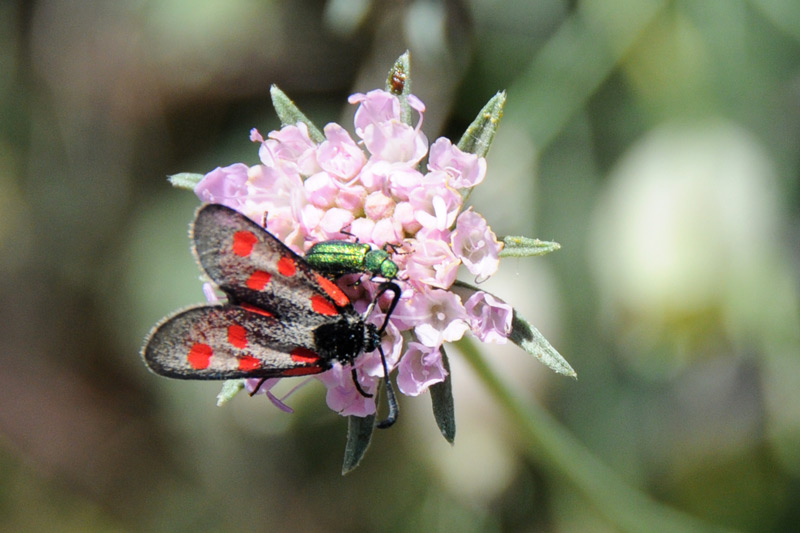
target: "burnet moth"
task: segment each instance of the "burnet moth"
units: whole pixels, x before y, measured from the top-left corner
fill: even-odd
[[[391,426],[397,418],[398,406],[389,377],[388,367],[380,341],[402,290],[393,282],[384,283],[364,316],[358,314],[339,287],[263,228],[235,210],[219,204],[207,204],[198,209],[191,231],[194,254],[203,270],[227,297],[227,302],[214,305],[200,305],[181,310],[167,317],[155,326],[146,340],[142,352],[145,363],[153,372],[170,378],[208,380],[302,376],[320,373],[330,369],[334,361],[351,366],[354,384],[362,395],[369,396],[360,386],[353,362],[360,354],[379,350],[383,367],[389,414],[377,425],[382,428]],[[365,321],[381,293],[391,291],[394,295],[381,328]]]

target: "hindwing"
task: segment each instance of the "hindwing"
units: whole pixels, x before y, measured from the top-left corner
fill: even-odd
[[[166,318],[152,330],[143,350],[143,355],[147,365],[156,373],[169,377],[187,379],[225,379],[292,376],[320,373],[330,368],[332,360],[317,353],[313,340],[313,332],[304,324],[286,324],[274,317],[238,306],[225,304],[190,307]]]

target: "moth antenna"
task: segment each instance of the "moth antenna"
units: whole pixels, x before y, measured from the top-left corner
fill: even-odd
[[[381,356],[381,360],[384,371],[384,378],[389,412],[386,419],[378,423],[377,427],[382,429],[387,428],[393,425],[398,417],[399,409],[398,404],[389,375],[388,367],[384,353],[381,346],[379,344],[378,349]]]
[[[373,395],[365,391],[361,386],[358,380],[357,372],[355,367],[352,367],[351,370],[353,383],[360,394],[364,397],[369,398],[373,397]]]

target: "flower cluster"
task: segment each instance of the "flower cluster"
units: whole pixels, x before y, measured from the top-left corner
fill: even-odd
[[[483,217],[470,208],[465,209],[464,199],[468,190],[482,182],[487,172],[486,159],[463,151],[443,137],[430,144],[421,130],[424,103],[409,94],[407,103],[420,117],[415,127],[401,120],[401,101],[392,93],[378,90],[351,96],[350,104],[359,104],[354,118],[357,143],[345,129],[333,122],[324,128],[324,141],[315,143],[305,122],[288,125],[263,137],[255,128],[250,139],[260,144],[259,153],[261,164],[250,167],[240,163],[210,171],[194,188],[201,201],[227,205],[261,224],[265,219],[268,230],[301,255],[315,243],[333,239],[354,239],[393,251],[392,259],[400,268],[399,279],[403,289],[401,301],[391,318],[382,343],[391,369],[397,369],[397,385],[401,392],[414,397],[447,377],[440,349],[443,343],[457,340],[470,330],[482,341],[505,342],[511,330],[512,307],[482,291],[473,292],[464,303],[451,288],[462,263],[479,282],[496,273],[502,246]],[[342,415],[366,416],[375,412],[375,401],[358,393],[349,371],[336,364],[332,370],[318,376],[328,389],[327,404]],[[384,372],[375,352],[359,357],[356,362],[361,387],[373,392]],[[359,312],[364,312],[374,296],[377,284],[365,279],[358,285],[347,279],[341,282]],[[378,309],[368,319],[377,324],[383,320]],[[427,154],[426,173],[420,169]],[[259,390],[269,394],[269,385]]]

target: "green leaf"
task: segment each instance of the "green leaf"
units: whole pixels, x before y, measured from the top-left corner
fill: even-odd
[[[276,85],[272,85],[270,91],[273,105],[282,125],[293,125],[300,121],[308,127],[310,139],[316,143],[320,143],[325,140],[324,134],[305,114],[301,112],[294,102],[282,91]]]
[[[479,113],[465,132],[459,141],[457,147],[463,151],[485,157],[488,152],[497,130],[502,117],[506,99],[506,95],[505,91],[501,91],[491,98]]]
[[[376,416],[374,414],[364,417],[348,416],[348,432],[343,464],[342,471],[342,476],[355,469],[361,461],[369,446],[374,429]]]
[[[552,346],[536,328],[529,323],[514,310],[512,321],[512,329],[509,339],[527,352],[531,354],[556,373],[577,379],[577,374],[568,363]]]
[[[559,250],[561,246],[558,242],[544,241],[518,236],[506,236],[501,238],[504,244],[504,249],[499,253],[500,257],[523,257],[544,255],[551,252]]]
[[[452,392],[452,385],[449,361],[443,346],[440,348],[444,367],[447,371],[447,375],[444,381],[433,385],[429,388],[431,396],[434,417],[439,428],[442,434],[447,441],[453,445],[456,429],[454,414],[454,402]]]
[[[408,50],[397,59],[388,74],[386,84],[386,90],[398,97],[401,107],[401,119],[403,123],[411,125],[412,116],[411,109],[408,103],[408,96],[411,90],[411,72],[410,53]]]
[[[217,397],[217,406],[221,406],[229,401],[239,392],[245,387],[245,379],[234,379],[224,381],[222,388]]]
[[[169,182],[175,187],[193,191],[196,185],[204,178],[204,174],[192,173],[178,173],[180,174],[175,174],[168,177]]]

